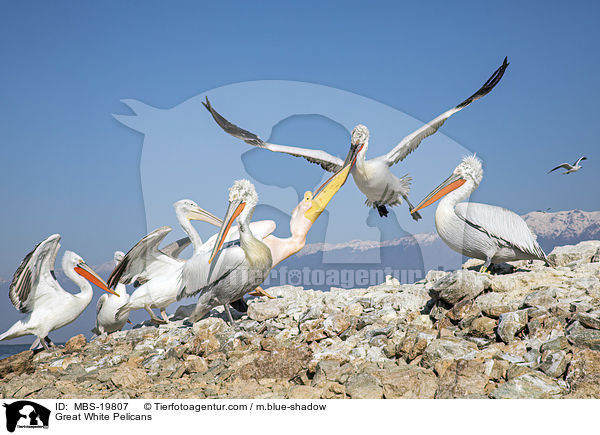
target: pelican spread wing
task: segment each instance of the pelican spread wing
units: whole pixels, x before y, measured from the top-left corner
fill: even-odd
[[[22,312],[27,313],[32,311],[36,300],[40,299],[45,294],[58,290],[58,286],[47,285],[43,286],[36,285],[42,280],[48,283],[56,283],[53,272],[54,264],[60,245],[60,235],[54,234],[38,244],[31,252],[27,254],[19,266],[14,275],[9,290],[9,297],[14,306]]]
[[[161,252],[173,258],[179,258],[180,254],[185,248],[191,244],[191,241],[189,237],[184,237],[160,249]]]
[[[418,147],[422,140],[436,133],[448,118],[482,97],[488,94],[497,84],[501,79],[505,71],[509,64],[506,57],[502,65],[498,68],[479,90],[455,107],[445,112],[409,135],[402,139],[398,145],[388,153],[378,158],[384,160],[390,166],[403,160]]]
[[[530,254],[539,258],[546,258],[545,254],[537,242],[536,237],[523,219],[515,213],[501,207],[477,203],[458,203],[455,208],[455,212],[457,216],[470,226],[486,234],[490,237],[497,241],[500,246],[515,248],[525,253]]]
[[[573,166],[572,166],[568,163],[565,162],[549,171],[548,173],[550,173],[558,169],[563,168],[567,170],[573,169]]]
[[[284,153],[298,157],[302,157],[312,163],[318,164],[327,171],[332,172],[336,172],[342,168],[344,161],[341,159],[321,150],[295,147],[273,144],[265,142],[255,134],[241,128],[230,122],[218,113],[212,106],[207,97],[206,102],[202,102],[219,126],[227,133],[251,145],[266,149],[275,152]]]
[[[135,281],[141,284],[146,282],[157,273],[164,271],[165,267],[170,267],[178,264],[181,260],[176,259],[169,256],[160,251],[158,247],[162,241],[171,230],[170,226],[163,226],[153,231],[140,240],[125,256],[114,269],[106,282],[110,288],[115,288],[119,282],[128,285]]]
[[[239,229],[237,225],[230,229],[223,244],[223,248],[208,268],[208,260],[218,236],[218,233],[212,236],[198,249],[198,253],[188,260],[184,266],[182,278],[183,285],[177,297],[179,300],[186,297],[192,296],[209,289],[219,281],[227,276],[245,261],[245,254],[240,246],[239,237]],[[261,240],[268,236],[275,230],[276,226],[275,222],[271,220],[264,220],[250,223],[250,230],[257,239]]]

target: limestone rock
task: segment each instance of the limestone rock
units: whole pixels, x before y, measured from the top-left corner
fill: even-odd
[[[205,373],[208,369],[208,364],[204,358],[199,357],[196,355],[188,355],[185,360],[185,371],[188,373],[201,373],[199,374]]]
[[[347,394],[354,399],[378,399],[383,397],[383,388],[376,377],[367,373],[360,373],[352,376],[346,381],[345,386]]]
[[[472,335],[476,337],[488,337],[493,336],[494,332],[496,328],[497,324],[496,320],[485,316],[477,318],[471,322],[469,330]]]
[[[436,297],[451,305],[455,304],[461,300],[474,298],[483,292],[490,284],[489,279],[487,275],[468,270],[460,270],[444,276],[434,283],[431,293]]]
[[[144,384],[148,382],[149,380],[145,370],[140,368],[130,367],[124,365],[115,370],[110,379],[114,385],[118,388],[134,388]]]
[[[579,321],[584,327],[595,329],[600,329],[600,313],[596,311],[597,312],[591,313],[577,313],[574,317],[574,319]]]
[[[600,398],[600,351],[596,351],[587,349],[575,349],[573,355],[572,359],[567,372],[566,381],[570,388],[570,394],[565,397],[570,398]]]
[[[33,362],[33,351],[28,350],[6,358],[0,360],[0,379],[6,377],[10,373],[15,375],[19,375],[23,373],[31,373],[35,370]]]
[[[239,375],[242,379],[247,379],[251,378],[258,379],[268,378],[287,379],[292,379],[305,369],[306,365],[313,355],[306,346],[297,346],[267,353],[268,352],[261,352],[258,357],[252,362],[240,368]]]
[[[64,348],[66,352],[72,352],[78,350],[82,348],[86,345],[86,339],[84,335],[80,334],[70,338],[66,343]]]
[[[274,318],[278,316],[285,310],[285,304],[283,299],[272,299],[260,300],[256,299],[248,304],[248,317],[254,320],[259,321],[263,321]]]
[[[485,366],[481,361],[466,360],[453,361],[440,377],[435,397],[444,399],[453,398],[480,397],[484,395],[484,390],[488,382],[488,377],[485,373]]]
[[[552,350],[547,352],[543,357],[543,360],[539,367],[544,373],[551,377],[557,378],[562,376],[564,374],[567,367],[568,361],[566,352],[563,350]]]
[[[288,393],[286,398],[293,399],[317,399],[321,397],[321,390],[307,385],[297,385],[292,387]]]
[[[569,332],[567,338],[575,345],[581,347],[586,347],[592,350],[600,350],[600,330],[593,329],[579,328]]]
[[[569,245],[557,247],[548,255],[548,259],[556,265],[559,266],[564,266],[576,261],[585,262],[590,262],[600,247],[600,241],[585,241],[575,245]]]
[[[564,391],[554,380],[538,372],[530,372],[514,378],[507,382],[498,386],[496,389],[491,392],[491,397],[497,399],[546,399],[559,397]]]
[[[379,380],[383,388],[383,396],[387,399],[396,399],[405,398],[409,399],[426,398],[434,398],[435,393],[437,386],[436,377],[433,371],[409,365],[399,365],[401,366],[379,371],[374,374]]]
[[[351,322],[348,319],[344,314],[332,314],[325,319],[323,323],[324,332],[331,337],[336,336],[342,333],[351,326]]]
[[[477,352],[477,347],[475,344],[459,338],[447,337],[448,338],[436,339],[434,340],[428,345],[423,354],[423,364],[427,367],[433,368],[436,362],[440,360],[451,360],[462,359],[473,355]]]
[[[516,334],[526,327],[528,318],[526,310],[517,310],[519,311],[505,313],[500,315],[497,330],[499,336],[505,343],[509,343],[514,340]]]

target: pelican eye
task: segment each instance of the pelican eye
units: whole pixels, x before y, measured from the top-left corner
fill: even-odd
[[[306,191],[304,195],[304,200],[307,201],[311,201],[313,198],[313,193],[310,191]]]

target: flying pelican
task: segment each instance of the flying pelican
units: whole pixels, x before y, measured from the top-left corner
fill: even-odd
[[[52,331],[60,328],[72,322],[81,314],[91,301],[93,294],[92,287],[89,282],[108,292],[116,295],[96,273],[86,264],[82,258],[73,252],[67,250],[62,259],[62,267],[65,275],[81,288],[80,293],[74,294],[64,291],[54,276],[54,266],[57,254],[60,247],[60,235],[55,233],[40,243],[29,253],[25,257],[16,271],[10,284],[9,297],[14,306],[22,312],[29,314],[28,317],[15,323],[11,328],[0,336],[0,340],[12,339],[26,335],[33,335],[37,337],[30,349],[36,348],[40,343],[45,349],[49,350],[48,344],[53,344],[48,335]]]
[[[588,158],[584,156],[580,158],[572,165],[568,163],[563,163],[549,171],[548,173],[550,173],[558,169],[563,168],[567,171],[562,173],[564,174],[569,174],[575,172],[576,172],[582,168],[582,166],[580,166],[580,162],[587,159]]]
[[[116,286],[115,291],[118,296],[102,294],[97,303],[96,318],[96,327],[92,330],[95,334],[99,335],[103,333],[111,333],[121,330],[128,320],[127,312],[121,316],[116,316],[117,310],[129,301],[129,296],[127,292],[125,284],[119,282]],[[124,258],[125,254],[119,250],[114,253],[114,261],[117,265]]]
[[[115,268],[108,279],[108,285],[113,288],[119,283],[126,284],[133,284],[138,287],[131,295],[128,302],[117,310],[117,317],[127,316],[128,312],[139,309],[145,309],[149,314],[153,322],[159,324],[168,322],[166,307],[177,300],[177,295],[181,285],[181,271],[185,261],[176,257],[184,249],[188,242],[184,238],[160,250],[159,246],[162,241],[172,229],[168,226],[163,226],[150,233],[138,242]],[[200,220],[217,226],[221,226],[221,220],[201,208],[193,200],[185,199],[176,202],[173,206],[179,223],[188,236],[195,252],[202,244],[200,236],[189,220]],[[159,308],[162,318],[161,320],[152,312],[152,308]]]
[[[441,198],[435,216],[435,223],[438,234],[451,249],[469,257],[485,260],[481,268],[482,272],[486,272],[490,264],[510,261],[536,259],[549,262],[544,252],[537,242],[535,236],[522,218],[510,210],[495,206],[470,202],[459,202],[468,198],[478,187],[483,177],[482,163],[475,155],[464,158],[449,177],[425,198],[411,213],[421,210]]]
[[[333,197],[345,182],[356,161],[356,157],[359,150],[352,146],[345,162],[341,169],[324,183],[314,194],[306,192],[304,198],[293,211],[290,221],[290,238],[282,239],[271,235],[275,228],[274,221],[262,221],[250,223],[258,198],[255,188],[248,180],[237,180],[229,190],[229,206],[219,233],[208,240],[198,253],[188,260],[183,269],[183,286],[177,299],[200,294],[195,308],[189,319],[194,322],[200,319],[215,306],[224,305],[229,321],[234,324],[229,308],[231,303],[242,299],[243,295],[261,284],[276,264],[297,252],[304,246],[307,232]],[[238,226],[232,229],[232,224],[237,218]]]
[[[399,178],[392,174],[390,170],[391,166],[403,160],[418,147],[422,140],[435,133],[449,117],[486,95],[497,85],[509,64],[506,57],[503,63],[484,84],[481,88],[468,98],[453,108],[445,112],[422,127],[402,139],[398,145],[386,154],[369,160],[365,159],[369,138],[369,131],[366,126],[358,124],[352,131],[351,140],[352,145],[360,148],[356,164],[352,172],[353,177],[358,188],[367,198],[366,205],[377,209],[381,216],[387,216],[388,212],[386,206],[394,206],[402,203],[402,198],[406,201],[410,208],[414,209],[407,196],[410,190],[410,176]],[[344,163],[341,159],[321,150],[300,148],[274,144],[265,142],[256,135],[231,123],[214,110],[207,97],[204,106],[209,110],[217,124],[227,133],[242,140],[251,145],[270,150],[304,158],[310,162],[318,164],[328,172],[337,172],[342,168]],[[421,217],[417,212],[411,215],[416,221]]]

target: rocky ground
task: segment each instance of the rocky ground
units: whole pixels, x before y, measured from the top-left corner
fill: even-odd
[[[550,256],[557,268],[546,267],[540,262],[520,262],[499,266],[493,275],[478,273],[478,261],[467,262],[463,270],[453,272],[433,271],[415,285],[400,285],[392,279],[372,288],[322,292],[287,286],[268,289],[277,299],[252,299],[247,314],[230,327],[221,312],[213,311],[210,317],[191,325],[182,319],[157,328],[148,325],[97,338],[87,344],[83,335],[74,337],[62,348],[49,352],[25,352],[0,361],[0,396],[4,398],[467,398],[600,398],[600,240],[556,248]],[[174,317],[185,317],[185,306]]]

